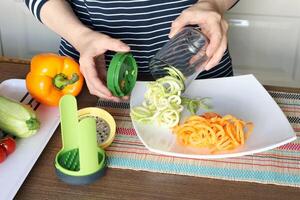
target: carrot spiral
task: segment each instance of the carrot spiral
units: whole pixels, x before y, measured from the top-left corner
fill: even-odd
[[[185,146],[199,147],[204,148],[209,148],[212,153],[216,153],[220,151],[228,150],[232,150],[244,144],[247,139],[253,130],[254,126],[252,122],[246,122],[231,115],[227,115],[223,117],[216,113],[208,112],[201,116],[193,115],[186,119],[184,123],[180,125],[175,126],[172,130],[177,137],[177,141],[181,144]]]

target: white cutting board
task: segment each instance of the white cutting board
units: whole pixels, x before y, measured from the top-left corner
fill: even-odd
[[[4,162],[0,164],[0,200],[6,200],[13,199],[15,195],[43,150],[57,127],[59,123],[59,111],[58,107],[51,107],[45,106],[34,101],[28,93],[25,84],[25,80],[21,79],[8,79],[10,80],[3,81],[0,85],[0,95],[13,99],[20,102],[26,103],[30,102],[33,108],[36,108],[36,113],[39,120],[41,124],[39,131],[33,136],[28,138],[22,139],[17,139],[17,144],[15,152],[8,156]],[[49,166],[54,162],[49,161]]]

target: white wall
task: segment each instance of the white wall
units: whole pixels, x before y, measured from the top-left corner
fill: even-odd
[[[242,0],[229,12],[226,15],[230,25],[229,36],[229,46],[233,59],[234,68],[235,74],[245,74],[252,73],[265,84],[287,86],[300,87],[300,11],[300,0]]]
[[[0,0],[0,25],[1,37],[3,52],[4,56],[10,56],[22,58],[30,58],[34,55],[41,52],[57,52],[59,44],[59,37],[35,19],[26,7],[24,1],[25,0]]]

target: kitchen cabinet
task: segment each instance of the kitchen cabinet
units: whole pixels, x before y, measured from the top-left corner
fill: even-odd
[[[283,86],[300,87],[300,0],[257,0],[245,1],[240,2],[226,14],[230,27],[228,34],[228,42],[230,51],[233,59],[234,71],[236,75],[243,74],[253,74],[264,84]],[[0,48],[0,53],[6,56],[10,56],[22,58],[30,58],[34,55],[41,52],[57,52],[59,45],[59,36],[54,33],[35,19],[27,9],[23,0],[2,0],[0,3],[0,31],[2,48]]]

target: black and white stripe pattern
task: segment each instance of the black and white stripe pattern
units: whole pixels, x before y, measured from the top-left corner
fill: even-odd
[[[150,60],[161,47],[169,40],[168,35],[170,31],[171,24],[180,14],[184,10],[198,1],[196,0],[172,0],[168,1],[162,0],[68,0],[74,12],[83,24],[97,31],[121,40],[130,46],[131,52],[135,58],[139,67],[139,73],[149,75],[150,70],[148,65]],[[229,76],[233,75],[231,60],[228,49],[219,64],[211,70],[201,73],[198,78],[209,78]],[[77,60],[79,59],[79,53],[66,40],[62,39],[60,47],[59,54],[70,56]],[[40,20],[39,12],[41,7],[47,0],[26,0],[26,4],[33,14]],[[115,52],[107,52],[106,55],[107,66]]]
[[[40,14],[40,10],[42,6],[47,0],[25,0],[25,2],[27,6],[34,16],[40,21],[41,21]]]
[[[300,124],[300,118],[299,117],[291,116],[287,116],[289,122],[292,123],[294,123],[297,124],[295,123]]]
[[[290,99],[300,100],[300,94],[298,93],[293,93],[277,92],[270,92],[270,94],[273,98],[277,98]]]
[[[109,101],[101,99],[98,99],[97,106],[98,107],[114,108],[123,109],[129,109],[130,107],[130,106],[129,102],[117,102]]]

